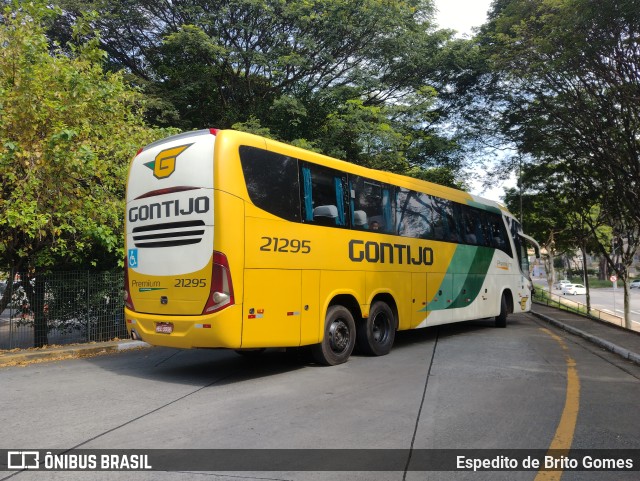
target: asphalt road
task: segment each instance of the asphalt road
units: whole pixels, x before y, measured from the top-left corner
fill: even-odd
[[[601,310],[605,312],[619,316],[624,318],[624,292],[622,286],[615,288],[590,288],[591,304],[592,308]],[[630,289],[630,308],[631,318],[636,327],[640,327],[640,289]],[[586,305],[586,295],[565,295],[566,298]],[[542,281],[536,280],[536,284],[547,287],[547,283]],[[552,293],[559,296],[561,295],[561,291],[554,289]]]
[[[100,357],[0,369],[0,449],[215,449],[220,448],[295,449],[404,449],[409,453],[424,449],[521,449],[640,449],[640,368],[579,339],[554,329],[529,314],[512,315],[507,329],[494,328],[487,320],[399,333],[391,354],[377,358],[355,355],[344,365],[322,368],[304,360],[293,360],[279,352],[267,352],[254,361],[227,351],[154,348]],[[424,479],[445,480],[534,480],[537,471],[487,472],[435,472],[413,471],[409,462],[409,471],[361,472],[194,472],[186,469],[179,472],[0,472],[0,479],[25,480],[59,479],[208,480],[420,480]],[[638,479],[638,472],[563,472],[562,481]]]
[[[620,286],[618,288],[607,288],[591,289],[590,294],[592,307],[598,309],[615,314],[624,318],[624,291]],[[640,324],[640,289],[630,289],[630,308],[631,318],[635,323]],[[580,296],[566,296],[570,298],[578,298],[578,302],[586,303],[585,295]],[[583,298],[580,302],[579,298]]]

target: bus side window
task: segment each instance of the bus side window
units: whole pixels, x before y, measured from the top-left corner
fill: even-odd
[[[446,220],[443,210],[443,204],[446,200],[433,197],[433,207],[432,224],[434,231],[434,238],[441,241],[448,240],[448,235],[447,228],[445,224]]]
[[[460,242],[458,224],[456,220],[455,210],[455,203],[449,201],[445,201],[442,205],[442,217],[443,223],[445,230],[446,236],[445,240],[452,242]]]
[[[388,233],[394,233],[394,210],[393,206],[395,199],[392,186],[358,176],[350,176],[349,182],[351,194],[350,197],[350,206],[352,214],[353,223],[352,227],[355,229],[363,229]]]
[[[348,194],[346,179],[346,174],[316,165],[306,163],[301,166],[301,192],[303,216],[303,222],[320,225],[344,227],[348,225]]]
[[[471,207],[470,209],[470,213],[472,225],[472,231],[475,235],[476,241],[476,245],[486,247],[491,247],[491,242],[487,234],[487,218],[484,211],[480,209]]]
[[[461,212],[461,223],[460,221],[461,233],[460,231],[463,240],[466,244],[477,245],[478,243],[473,215],[473,208],[465,205],[460,205],[459,208]]]
[[[431,218],[434,211],[431,204],[432,198],[426,194],[422,194],[402,188],[397,191],[397,202],[398,234],[405,237],[429,239],[433,238],[433,232],[431,222]]]
[[[491,234],[492,242],[494,248],[502,250],[510,256],[512,256],[512,250],[508,238],[502,217],[500,214],[488,214],[489,220],[489,226]]]

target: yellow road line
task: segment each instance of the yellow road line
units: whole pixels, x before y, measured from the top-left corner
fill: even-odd
[[[563,456],[568,456],[572,444],[579,411],[580,391],[580,383],[575,361],[569,354],[569,350],[563,339],[544,327],[540,329],[557,341],[565,352],[565,359],[567,367],[567,383],[565,405],[553,439],[549,447],[548,455],[556,457]],[[535,481],[559,481],[563,473],[563,469],[553,470],[547,470],[543,468],[537,474]]]

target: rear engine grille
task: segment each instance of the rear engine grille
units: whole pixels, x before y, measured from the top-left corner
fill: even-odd
[[[205,230],[197,227],[204,227],[205,223],[201,220],[196,220],[192,221],[174,222],[137,227],[133,229],[133,238],[135,246],[139,248],[155,248],[181,246],[195,244],[201,242]]]

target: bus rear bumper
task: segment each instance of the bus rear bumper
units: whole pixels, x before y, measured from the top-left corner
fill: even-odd
[[[129,336],[153,345],[180,348],[225,348],[238,349],[241,345],[242,321],[242,309],[240,305],[229,307],[218,313],[204,316],[176,316],[141,313],[125,308],[125,318]]]

